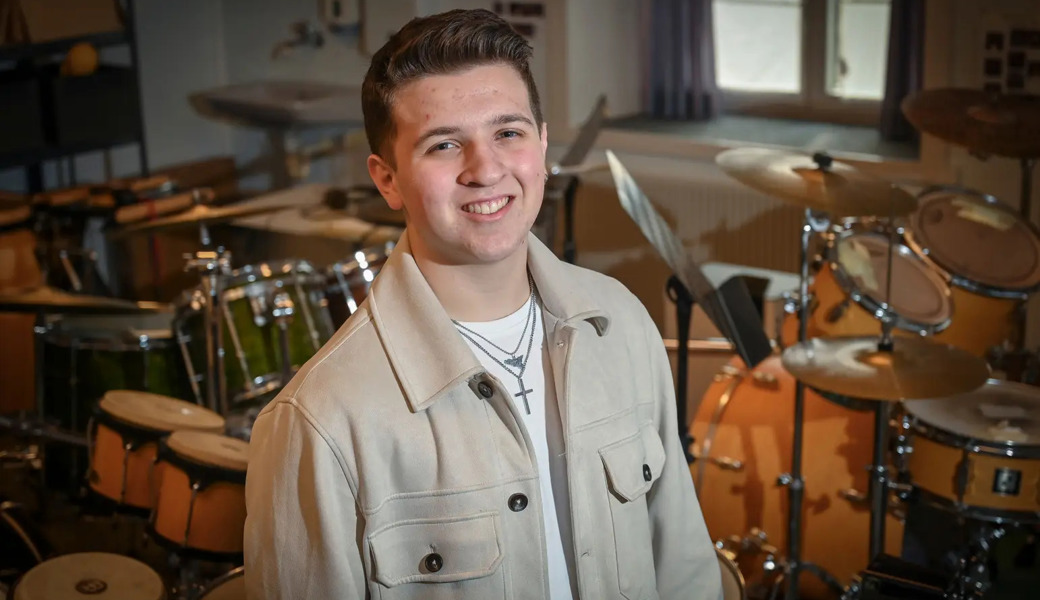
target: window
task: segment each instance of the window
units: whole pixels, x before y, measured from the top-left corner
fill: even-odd
[[[716,76],[727,107],[736,111],[773,116],[867,124],[876,120],[884,91],[889,23],[890,0],[713,0]]]

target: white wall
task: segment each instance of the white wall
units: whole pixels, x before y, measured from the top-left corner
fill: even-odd
[[[640,113],[641,64],[639,44],[641,3],[628,0],[568,0],[566,13],[567,83],[567,126],[580,125],[600,94],[607,94],[609,115],[614,116]]]

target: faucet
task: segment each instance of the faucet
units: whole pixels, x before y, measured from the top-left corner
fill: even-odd
[[[290,28],[294,35],[292,39],[280,41],[276,43],[272,51],[271,58],[273,60],[278,58],[287,51],[292,48],[303,46],[310,46],[318,49],[324,45],[324,35],[320,28],[307,21],[299,21],[292,24]]]

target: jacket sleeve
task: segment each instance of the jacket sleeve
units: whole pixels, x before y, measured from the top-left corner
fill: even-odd
[[[647,314],[647,331],[655,400],[655,422],[666,453],[665,465],[662,475],[648,493],[648,508],[651,520],[658,593],[661,599],[677,598],[703,600],[722,599],[722,586],[719,564],[696,495],[691,475],[678,433],[675,390],[670,365],[663,341],[656,327]]]
[[[366,578],[360,547],[358,508],[348,472],[340,456],[321,433],[316,421],[292,400],[276,400],[277,404],[258,418],[252,432],[245,493],[247,513],[244,535],[244,556],[247,596],[250,600],[359,599],[366,598]]]

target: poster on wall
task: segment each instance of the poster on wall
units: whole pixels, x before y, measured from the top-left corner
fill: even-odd
[[[989,12],[982,17],[981,61],[980,70],[982,89],[996,93],[1021,94],[1025,93],[1040,95],[1040,16]]]

